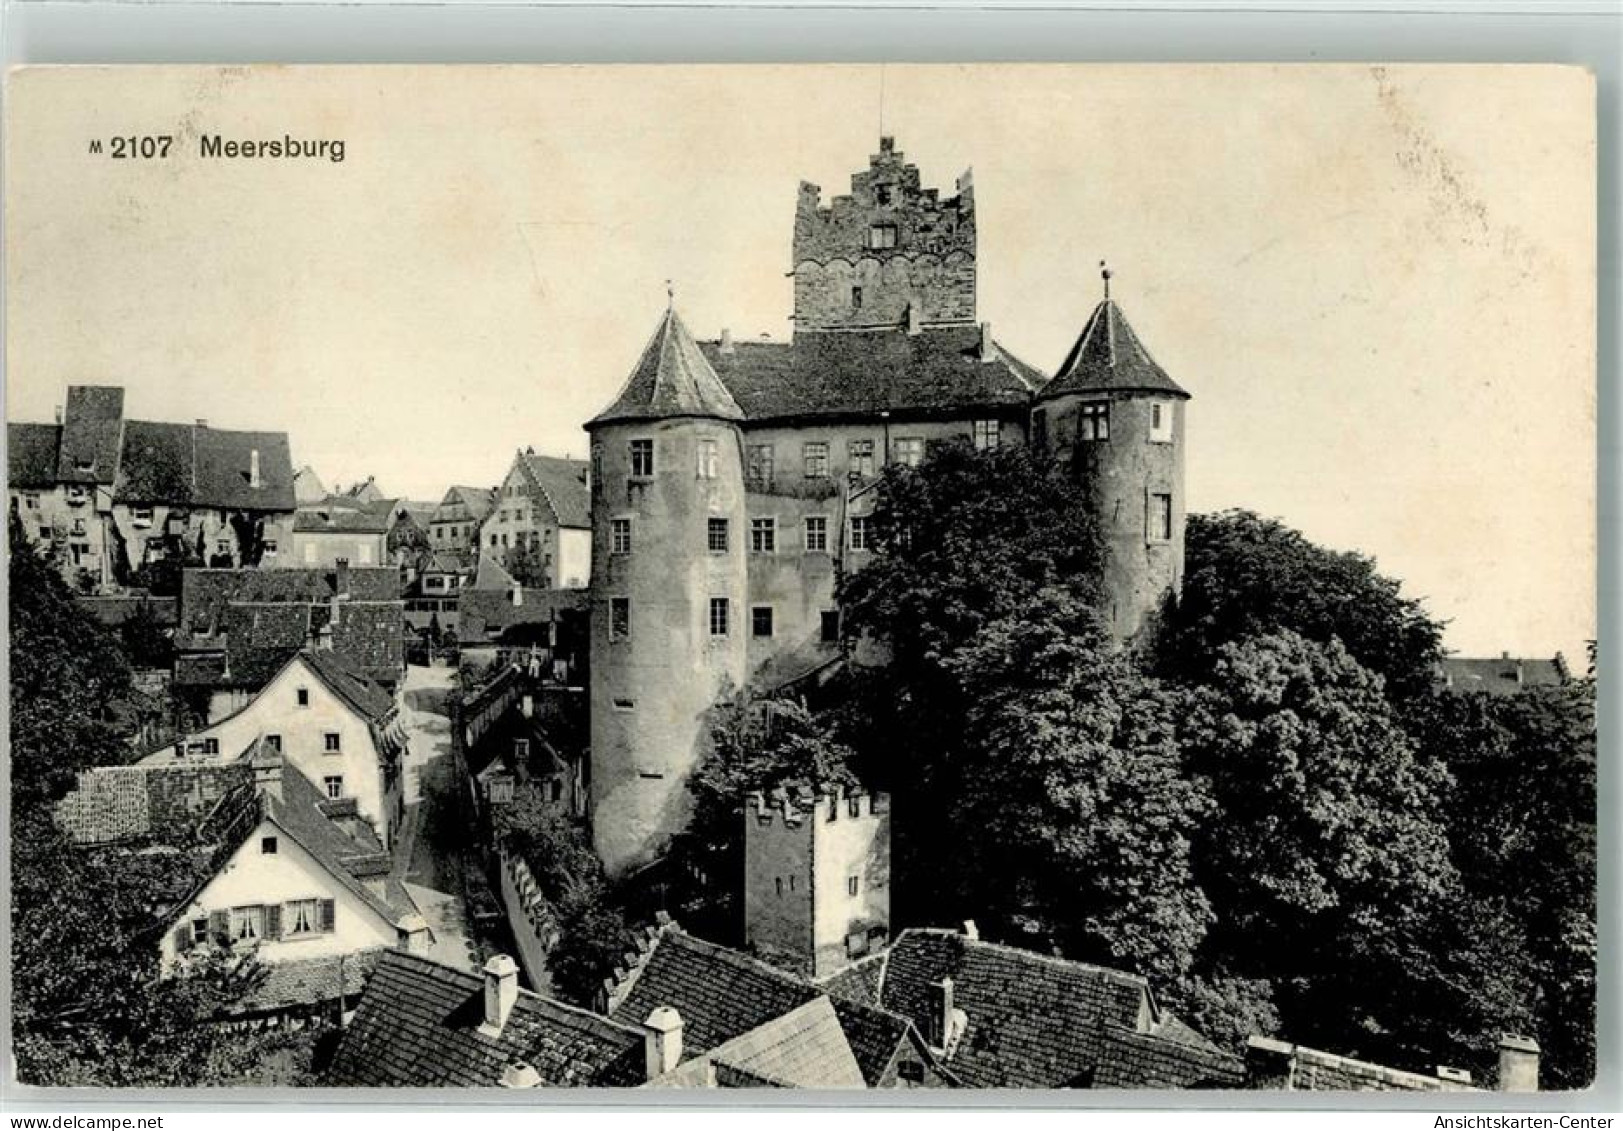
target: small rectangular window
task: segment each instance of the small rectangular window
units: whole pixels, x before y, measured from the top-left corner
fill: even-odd
[[[630,633],[630,600],[626,597],[611,597],[609,604],[609,637],[611,641],[627,639]]]
[[[746,472],[748,484],[755,489],[766,490],[771,488],[774,478],[774,450],[771,444],[751,445],[748,450],[748,462]]]
[[[866,551],[870,549],[870,532],[869,519],[864,516],[855,516],[850,519],[850,533],[849,546],[854,551]]]
[[[728,598],[711,598],[709,604],[709,632],[712,637],[724,637],[728,635],[730,629],[729,620],[730,606]]]
[[[847,886],[848,896],[854,897],[858,895],[860,885],[858,876],[848,876]]]
[[[1108,402],[1083,403],[1079,408],[1078,417],[1078,439],[1085,441],[1103,441],[1109,439],[1110,429]]]
[[[334,753],[341,752],[341,735],[337,732],[326,732],[324,735],[324,750],[328,753]]]
[[[212,755],[219,753],[219,743],[218,738],[205,738],[202,742],[202,753]]]
[[[1173,407],[1171,402],[1151,402],[1150,409],[1151,415],[1149,439],[1153,443],[1173,443]]]
[[[729,519],[712,517],[707,520],[707,542],[708,550],[713,553],[726,553],[729,548]]]
[[[591,469],[590,488],[593,492],[601,493],[603,482],[603,452],[602,445],[594,444],[590,452],[590,465]]]
[[[296,692],[296,702],[299,707],[308,707],[310,702],[309,689],[304,687],[299,687]]]
[[[514,753],[515,759],[520,761],[527,760],[529,756],[529,740],[526,738],[519,738],[514,740]]]
[[[827,552],[827,518],[823,516],[807,516],[804,520],[804,547],[806,552],[815,552],[820,553]]]
[[[326,795],[329,799],[339,799],[343,797],[344,787],[343,777],[339,775],[325,775],[323,779],[323,784]]]
[[[613,518],[610,522],[610,548],[611,554],[620,555],[629,554],[631,550],[631,518]]]
[[[853,310],[861,310],[863,303],[863,287],[854,285],[851,289],[851,305]]]
[[[782,877],[775,877],[776,894],[780,897],[783,895],[784,883]]]
[[[635,704],[633,700],[628,698],[614,698],[612,701],[615,710],[630,711],[635,709]]]
[[[1150,541],[1157,542],[1171,541],[1172,533],[1172,516],[1171,495],[1162,493],[1151,494],[1148,521],[1148,536]]]
[[[275,855],[278,851],[278,840],[276,836],[265,836],[261,838],[261,851],[262,855]]]
[[[718,457],[718,449],[716,441],[707,439],[700,439],[697,444],[697,477],[701,479],[713,479],[717,477]]]
[[[924,454],[924,440],[919,437],[900,437],[893,442],[893,453],[894,461],[901,466],[912,467],[917,467],[923,462]]]
[[[897,245],[897,229],[895,225],[882,224],[870,226],[868,245],[870,249],[879,250],[894,249]]]
[[[992,450],[1000,447],[1001,431],[1000,421],[994,419],[973,421],[973,443],[975,448],[979,450]]]
[[[191,922],[191,936],[193,945],[202,945],[209,942],[208,925],[208,917],[194,918]]]
[[[650,478],[655,474],[653,439],[634,439],[629,442],[629,452],[630,474],[632,478]]]
[[[260,906],[234,907],[231,911],[231,938],[235,941],[251,941],[259,939],[264,936],[264,908]]]
[[[874,441],[870,439],[849,441],[848,450],[849,474],[862,477],[871,477],[875,474],[874,451]]]
[[[821,612],[820,629],[820,638],[823,643],[837,643],[839,639],[839,612],[835,610],[825,610]]]
[[[283,748],[281,735],[277,734],[270,734],[266,736],[266,743],[271,749],[277,752],[281,752]]]
[[[774,625],[773,621],[774,611],[771,606],[757,606],[752,609],[752,635],[759,638],[769,638],[773,636]]]
[[[773,517],[751,518],[751,539],[750,548],[752,553],[767,554],[776,553],[776,519]]]
[[[806,478],[827,478],[829,474],[829,445],[825,442],[807,442],[803,446],[804,474]]]

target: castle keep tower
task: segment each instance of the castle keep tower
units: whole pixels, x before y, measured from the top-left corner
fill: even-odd
[[[611,875],[651,860],[687,821],[689,803],[685,783],[705,744],[704,717],[724,683],[744,684],[747,627],[744,484],[738,423],[743,415],[672,308],[665,315],[616,401],[586,425],[592,437],[591,800],[594,846]]]
[[[888,795],[838,792],[754,795],[744,808],[745,874],[745,944],[776,964],[815,977],[826,975],[888,943],[890,927],[890,809]]]
[[[851,195],[834,197],[829,207],[820,207],[820,187],[802,181],[795,218],[793,252],[796,333],[815,331],[966,325],[975,322],[976,246],[973,188],[968,171],[958,179],[956,197],[942,201],[936,189],[921,190],[919,170],[895,151],[893,138],[883,137],[867,171],[851,176]]]
[[[1165,601],[1180,592],[1183,577],[1185,512],[1184,473],[1185,405],[1189,397],[1149,355],[1109,294],[1110,271],[1104,271],[1105,299],[1096,307],[1058,373],[1037,395],[1031,422],[1034,443],[1050,445],[1069,464],[1086,489],[1101,530],[1105,550],[1104,586],[1105,608],[1116,639],[1130,643],[1155,622]]]

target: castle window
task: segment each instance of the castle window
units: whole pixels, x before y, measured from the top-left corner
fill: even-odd
[[[773,517],[751,518],[750,547],[752,553],[768,554],[776,552],[776,519]]]
[[[881,205],[889,205],[892,200],[892,189],[888,186],[878,186],[875,191],[876,198],[876,202]]]
[[[894,249],[897,245],[897,229],[895,225],[887,224],[878,224],[870,227],[868,235],[868,248],[875,250],[881,250]]]
[[[1155,401],[1150,404],[1151,418],[1149,438],[1150,443],[1171,443],[1173,439],[1173,408],[1170,402]]]
[[[874,455],[874,441],[869,440],[853,440],[848,443],[849,474],[864,477],[871,477],[875,474]]]
[[[861,310],[863,303],[863,287],[854,285],[851,289],[851,306],[853,310]]]
[[[654,451],[652,439],[632,439],[629,444],[630,475],[634,478],[651,478],[654,474]]]
[[[1108,402],[1093,402],[1080,405],[1078,416],[1078,439],[1085,441],[1107,441],[1110,435]]]
[[[977,420],[973,422],[973,439],[974,447],[978,450],[989,450],[999,448],[1001,428],[999,420],[990,420]]]
[[[1150,495],[1147,530],[1148,539],[1153,542],[1163,542],[1170,541],[1172,534],[1172,517],[1171,494],[1157,493]]]
[[[611,597],[609,603],[609,640],[622,640],[628,638],[630,633],[630,602],[628,597]]]
[[[590,458],[591,475],[590,486],[593,492],[601,493],[603,482],[603,450],[601,444],[594,444],[591,449]]]
[[[747,478],[750,486],[757,489],[771,489],[774,476],[774,451],[771,444],[750,445],[748,451]]]
[[[808,442],[803,445],[804,473],[806,478],[827,478],[829,473],[829,445],[825,442]]]
[[[729,623],[730,603],[728,598],[711,598],[709,604],[709,632],[712,637],[726,637],[729,633],[730,627]]]
[[[776,893],[780,898],[783,894],[783,877],[775,877],[775,883]]]
[[[827,518],[823,516],[807,516],[804,520],[804,547],[806,552],[815,552],[822,553],[827,551]]]
[[[860,881],[858,876],[848,876],[847,886],[848,896],[854,897],[859,894]]]
[[[698,461],[697,476],[701,479],[713,479],[717,477],[718,450],[716,440],[700,439],[697,445],[697,455]]]
[[[839,639],[839,614],[837,610],[825,610],[821,612],[820,638],[823,643],[837,643]]]
[[[758,638],[769,638],[773,636],[773,608],[769,606],[757,606],[752,609],[752,635]]]
[[[902,437],[895,440],[893,444],[893,454],[895,462],[901,466],[916,467],[923,462],[924,454],[924,440],[920,437]]]
[[[708,550],[713,553],[726,553],[729,548],[729,519],[712,517],[707,520],[707,542]]]
[[[865,551],[870,549],[870,538],[869,519],[863,515],[850,518],[850,530],[849,547],[855,551]]]
[[[631,518],[613,518],[610,523],[611,543],[611,553],[621,555],[631,553]]]

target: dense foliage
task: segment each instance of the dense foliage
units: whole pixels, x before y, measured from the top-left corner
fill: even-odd
[[[50,810],[81,768],[123,761],[128,745],[113,723],[115,704],[129,689],[129,664],[116,638],[79,607],[58,575],[26,542],[13,538],[9,570],[11,694],[11,856],[13,1045],[19,1078],[33,1084],[124,1086],[184,1086],[251,1081],[273,1052],[297,1059],[300,1051],[274,1035],[245,1036],[203,1023],[260,975],[252,961],[231,963],[216,955],[180,978],[159,978],[156,918],[174,894],[173,858],[76,848],[57,829]]]

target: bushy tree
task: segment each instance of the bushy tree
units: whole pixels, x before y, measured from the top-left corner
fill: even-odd
[[[1277,630],[1287,630],[1321,644],[1336,639],[1365,668],[1384,677],[1386,693],[1398,701],[1429,693],[1440,656],[1442,625],[1427,615],[1418,600],[1402,596],[1399,583],[1376,572],[1374,560],[1360,554],[1323,549],[1282,523],[1240,509],[1212,515],[1190,515],[1185,529],[1186,568],[1181,597],[1165,627],[1159,649],[1163,669],[1181,678],[1196,678],[1215,661],[1222,647]]]

